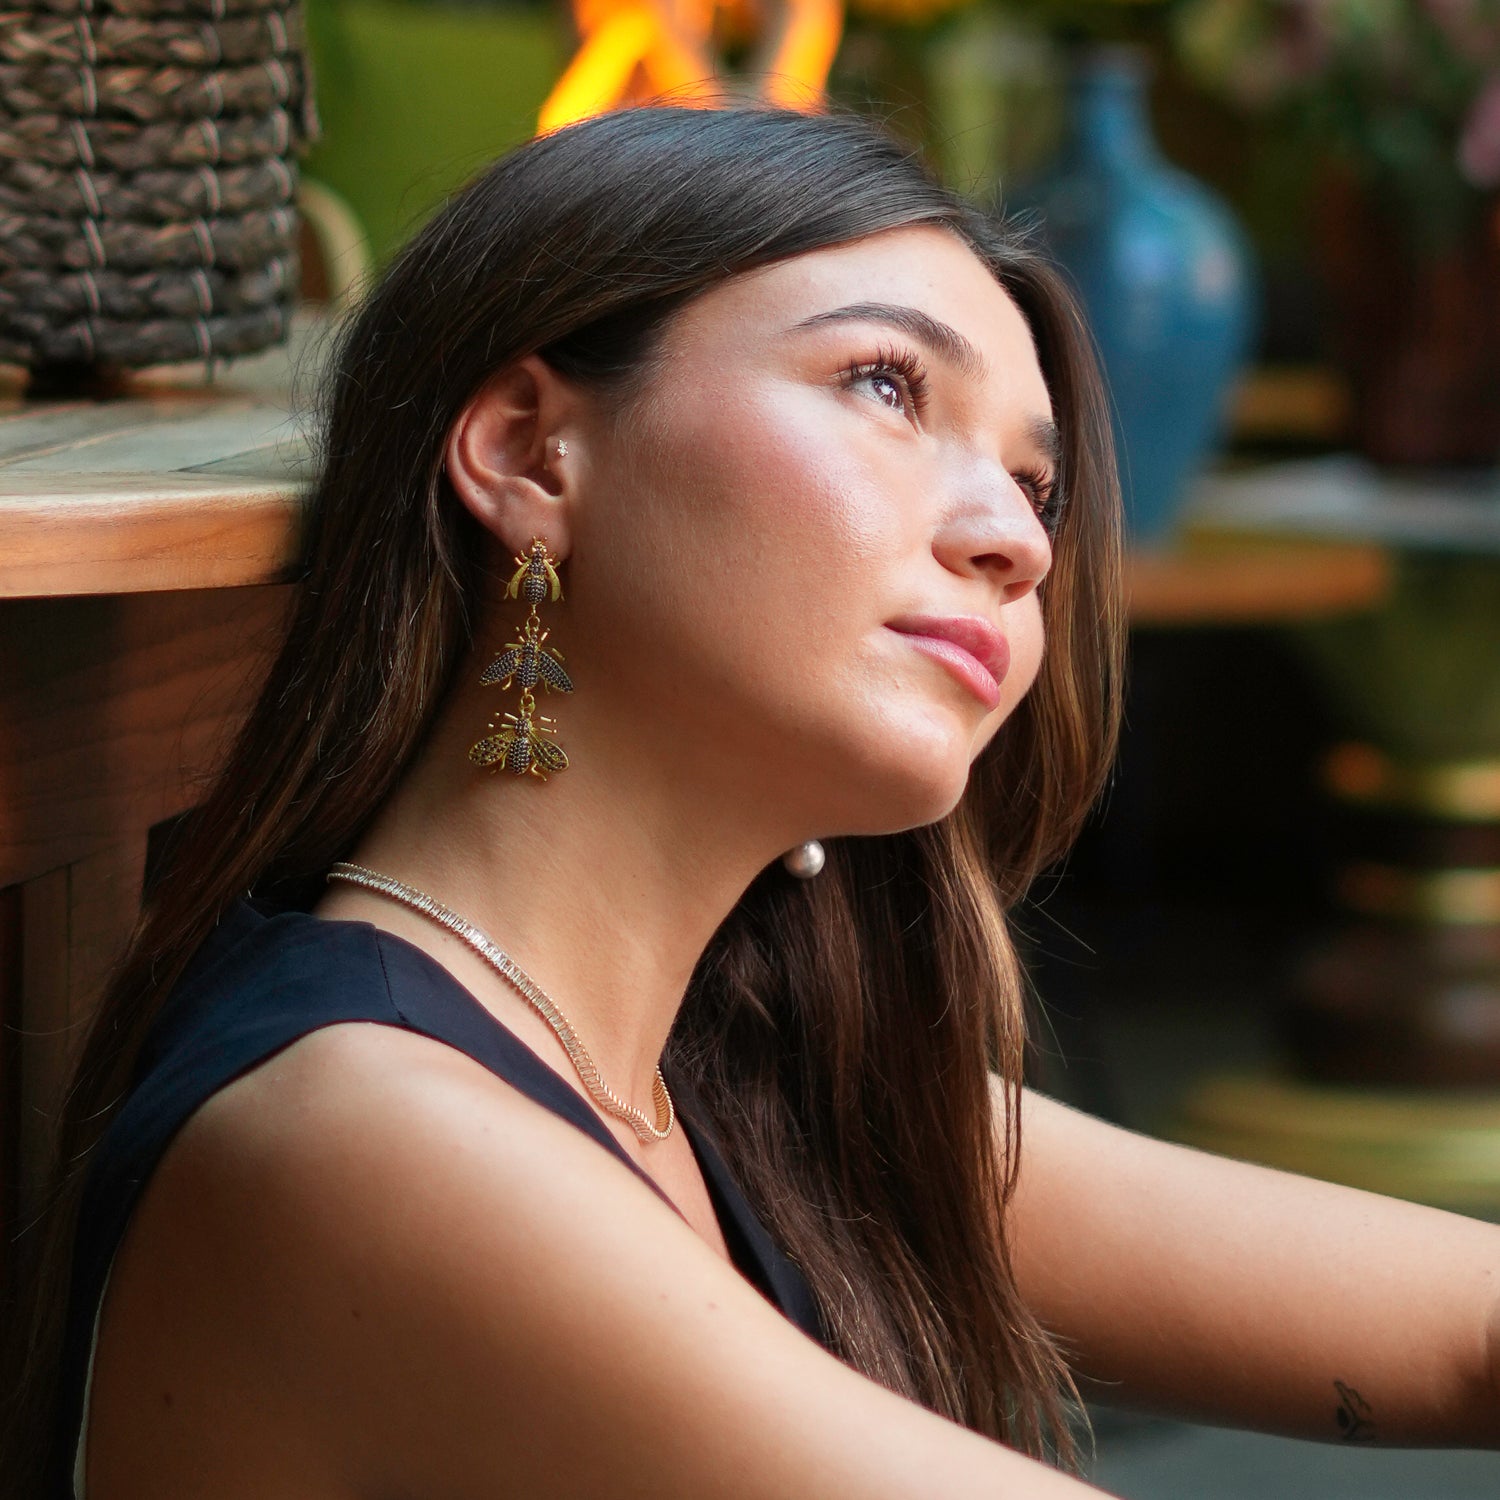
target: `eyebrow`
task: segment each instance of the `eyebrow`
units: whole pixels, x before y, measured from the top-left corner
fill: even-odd
[[[900,329],[921,342],[970,379],[980,383],[988,377],[988,368],[983,357],[971,342],[949,325],[916,308],[904,305],[873,302],[860,302],[817,313],[793,325],[791,332],[834,322],[850,321],[873,322]]]

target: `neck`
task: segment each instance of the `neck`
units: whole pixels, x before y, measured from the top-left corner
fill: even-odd
[[[427,893],[485,932],[549,995],[571,1022],[611,1089],[653,1119],[651,1082],[692,973],[709,940],[755,875],[787,846],[765,830],[745,827],[744,799],[694,786],[669,754],[631,754],[629,746],[589,732],[583,702],[564,699],[573,732],[558,735],[571,757],[569,767],[547,779],[477,770],[466,756],[483,720],[460,692],[398,787],[347,857]],[[451,969],[502,1022],[516,1030],[571,1081],[577,1080],[566,1055],[520,996],[471,949],[436,923],[378,894],[338,882],[315,908],[321,916],[367,918],[413,941]]]

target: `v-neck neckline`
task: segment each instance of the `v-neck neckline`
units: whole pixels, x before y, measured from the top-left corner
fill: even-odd
[[[630,1156],[606,1125],[591,1102],[525,1040],[498,1018],[458,976],[426,949],[398,933],[366,919],[326,918],[297,907],[282,908],[323,924],[368,928],[377,944],[394,943],[478,1016],[502,1046],[523,1053],[530,1066],[549,1077],[576,1107],[560,1112],[638,1176],[691,1229],[687,1216],[650,1173]],[[691,1093],[679,1084],[673,1088],[677,1118],[703,1178],[718,1226],[734,1268],[781,1308],[787,1312],[768,1256],[781,1253],[748,1203],[706,1128],[690,1120]]]

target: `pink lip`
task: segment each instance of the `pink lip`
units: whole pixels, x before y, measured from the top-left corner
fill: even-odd
[[[889,623],[889,628],[908,637],[913,645],[943,664],[991,710],[999,705],[1001,684],[1009,668],[1009,649],[1007,640],[992,624],[978,616],[945,617],[925,616],[907,616]]]

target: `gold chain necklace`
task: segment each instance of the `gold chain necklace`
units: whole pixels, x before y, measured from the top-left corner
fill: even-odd
[[[519,991],[557,1035],[593,1099],[607,1112],[629,1124],[642,1142],[666,1140],[675,1125],[675,1108],[658,1065],[651,1090],[657,1118],[654,1124],[642,1111],[624,1101],[605,1084],[594,1061],[563,1013],[544,991],[505,953],[485,933],[429,895],[381,873],[345,861],[332,864],[326,880],[341,879],[385,895],[434,920],[469,945]]]

